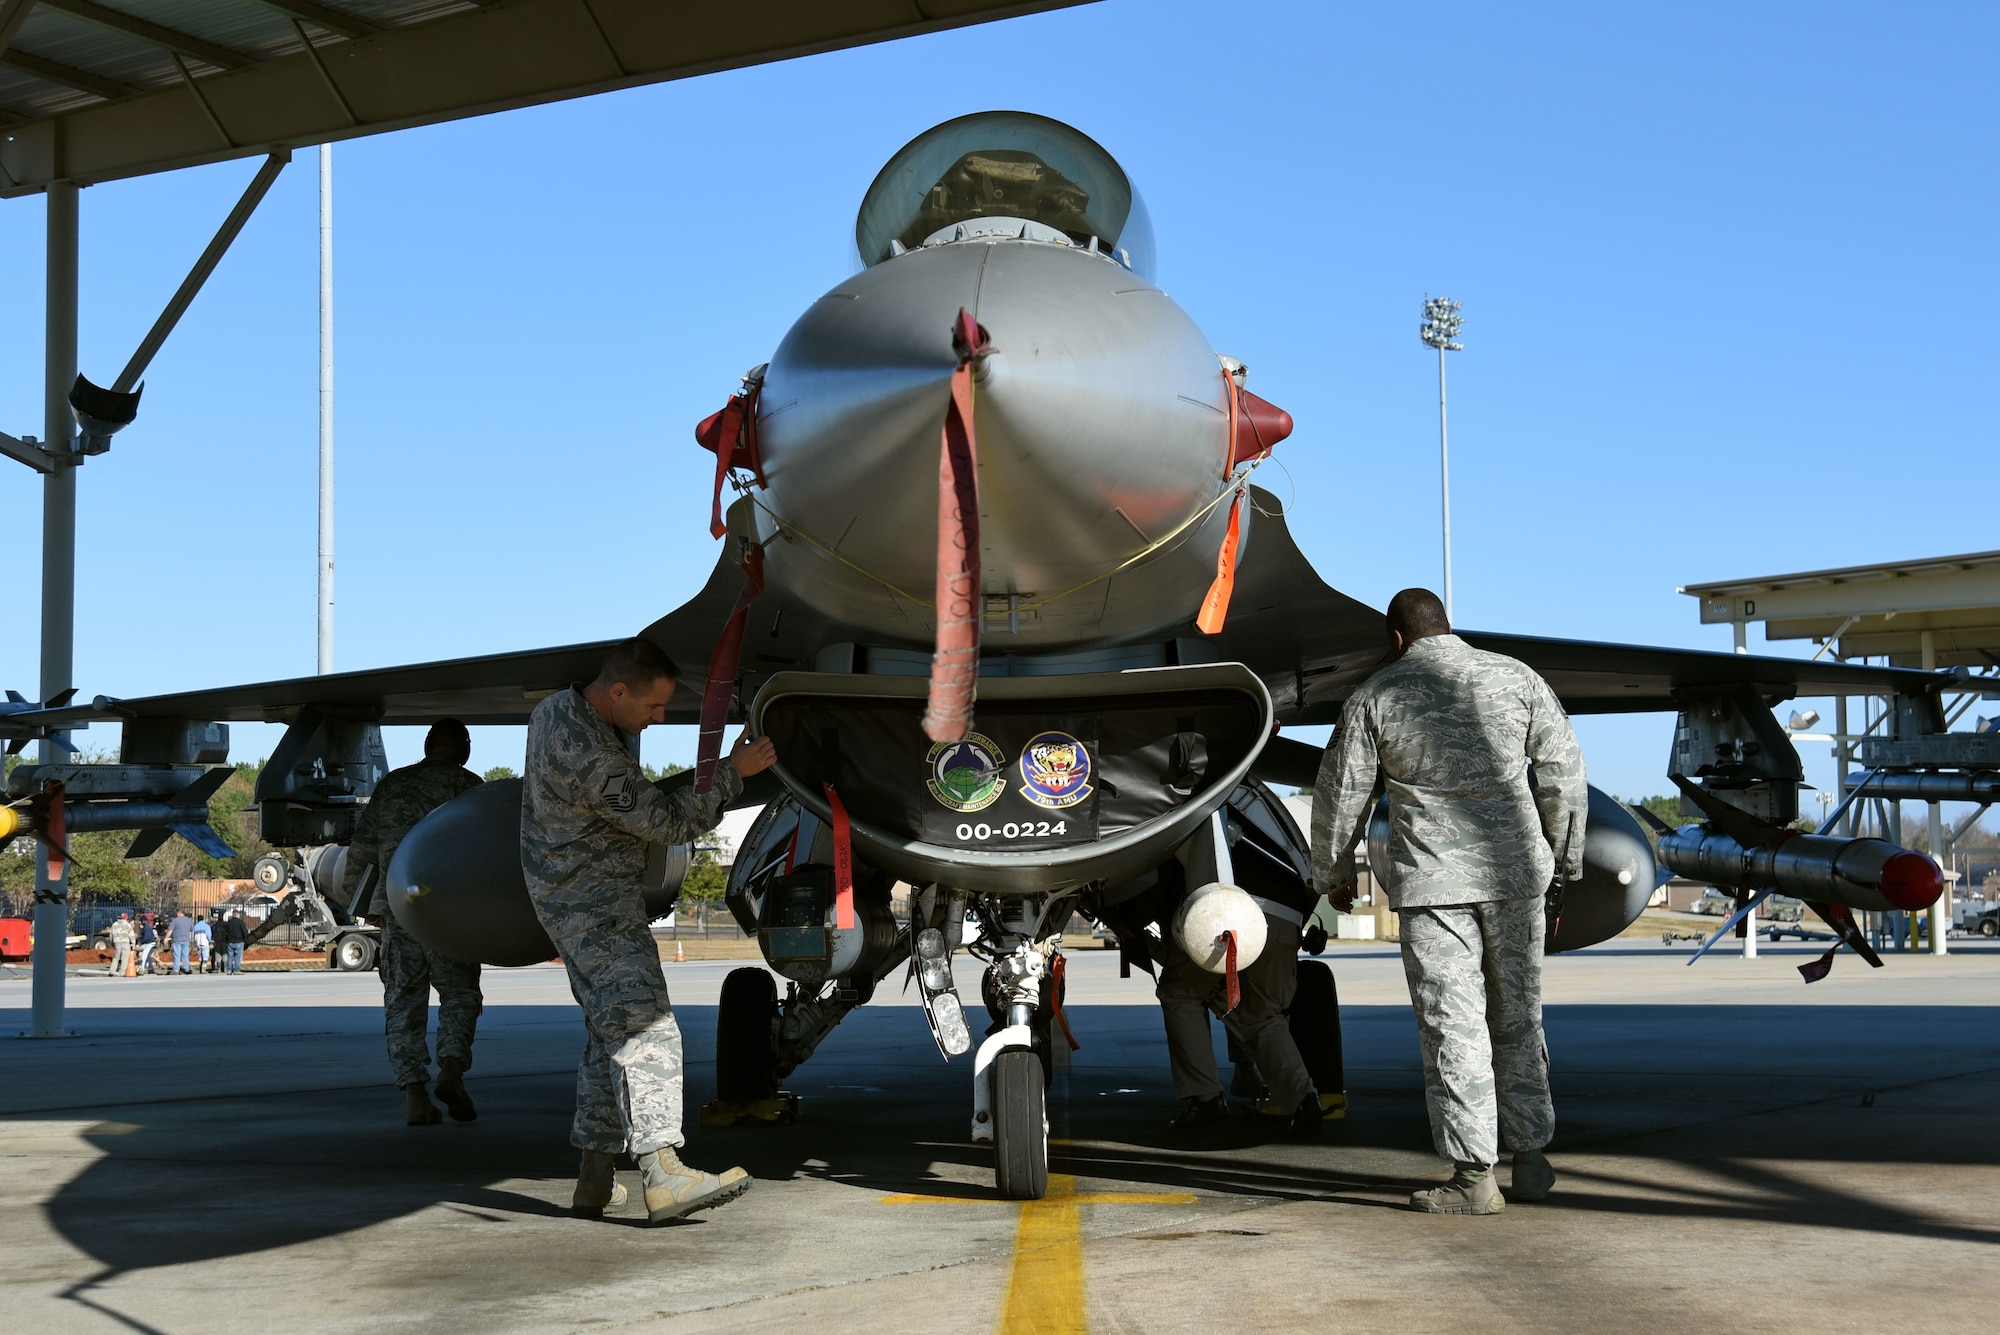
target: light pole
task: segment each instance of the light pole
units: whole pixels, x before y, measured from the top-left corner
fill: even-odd
[[[317,584],[317,673],[325,674],[333,671],[334,558],[333,381],[332,179],[331,144],[321,144],[319,151],[319,283],[319,488]]]
[[[1423,344],[1437,350],[1440,410],[1441,493],[1442,505],[1443,601],[1448,621],[1452,620],[1453,610],[1450,522],[1448,437],[1447,433],[1445,352],[1462,350],[1462,345],[1454,340],[1462,328],[1461,303],[1442,297],[1432,298],[1427,295],[1423,307],[1424,320],[1420,332]]]

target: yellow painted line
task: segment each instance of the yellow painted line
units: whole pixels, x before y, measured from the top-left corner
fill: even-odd
[[[1079,1211],[1073,1175],[1051,1173],[1046,1198],[1021,1204],[1014,1259],[997,1329],[1003,1335],[1081,1335],[1085,1328],[1085,1300]]]
[[[1069,1198],[1074,1205],[1184,1205],[1196,1203],[1198,1197],[1191,1193],[1110,1193],[1076,1193]],[[1014,1204],[1014,1202],[985,1197],[939,1196],[903,1193],[879,1197],[879,1203],[887,1205],[921,1205],[934,1204],[973,1205]],[[1055,1176],[1051,1177],[1051,1191],[1053,1195]]]

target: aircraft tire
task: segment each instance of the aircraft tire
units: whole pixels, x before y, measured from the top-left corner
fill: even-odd
[[[1307,959],[1298,963],[1297,988],[1288,1016],[1290,1032],[1317,1090],[1324,1095],[1345,1091],[1343,1047],[1337,990],[1331,968],[1323,961]]]
[[[998,1055],[991,1070],[993,1116],[995,1127],[996,1183],[1000,1195],[1005,1199],[1042,1200],[1048,1189],[1048,1147],[1045,1094],[1041,1061],[1034,1052],[1024,1049],[1011,1049]]]
[[[778,1085],[774,1025],[779,1010],[774,977],[761,966],[733,969],[726,977],[719,997],[715,1054],[717,1097],[725,1102],[746,1103],[775,1097]]]

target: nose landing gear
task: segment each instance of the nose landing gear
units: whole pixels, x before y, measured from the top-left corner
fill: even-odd
[[[1046,1101],[1049,1076],[1047,1021],[1040,1013],[1049,961],[1035,939],[1047,905],[1018,900],[984,907],[986,918],[1000,929],[979,943],[991,961],[982,990],[999,1026],[981,1044],[975,1059],[972,1140],[995,1145],[996,1185],[1003,1199],[1042,1199],[1048,1186],[1048,1127]]]

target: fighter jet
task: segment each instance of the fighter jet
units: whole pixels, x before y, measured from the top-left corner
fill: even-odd
[[[1310,880],[1309,844],[1270,785],[1312,783],[1320,753],[1279,730],[1336,723],[1343,700],[1386,657],[1383,615],[1331,588],[1302,556],[1258,472],[1295,426],[1154,282],[1155,242],[1139,190],[1108,151],[1075,128],[1030,113],[989,111],[939,124],[897,152],[865,192],[855,225],[856,272],[813,303],[696,437],[713,455],[715,567],[702,591],[643,632],[692,667],[669,721],[701,724],[701,762],[679,782],[708,783],[725,724],[735,719],[775,739],[779,761],[728,879],[727,904],[771,964],[729,978],[719,1018],[718,1087],[726,1100],[765,1098],[854,1009],[900,972],[916,985],[941,1053],[973,1056],[973,1139],[993,1142],[1002,1194],[1038,1197],[1046,1187],[1045,1065],[1060,1010],[1059,937],[1073,918],[1160,925],[1165,904],[1212,892],[1249,895]],[[1875,840],[1794,840],[1800,764],[1769,706],[1796,695],[1896,694],[1919,725],[1942,717],[1929,673],[1466,632],[1465,639],[1536,668],[1573,712],[1671,711],[1679,715],[1671,772],[1711,819],[1666,843],[1746,899],[1770,885],[1801,893],[1859,944],[1848,908],[1905,907],[1939,893],[1935,865]],[[340,843],[383,766],[379,728],[455,715],[473,724],[523,722],[542,695],[594,674],[603,643],[16,714],[15,729],[126,719],[129,764],[184,765],[171,724],[274,719],[291,725],[258,790],[265,839],[282,844]],[[418,936],[453,955],[523,965],[554,954],[528,906],[518,869],[518,786],[496,782],[441,808],[412,832],[387,872],[394,912]],[[1633,922],[1657,886],[1654,851],[1630,811],[1593,792],[1583,881],[1568,887],[1553,947],[1578,949]],[[960,947],[984,959],[990,1028],[976,1040],[948,966]],[[661,850],[648,904],[664,914],[688,865],[684,850]],[[1228,928],[1188,950],[1220,961]]]

